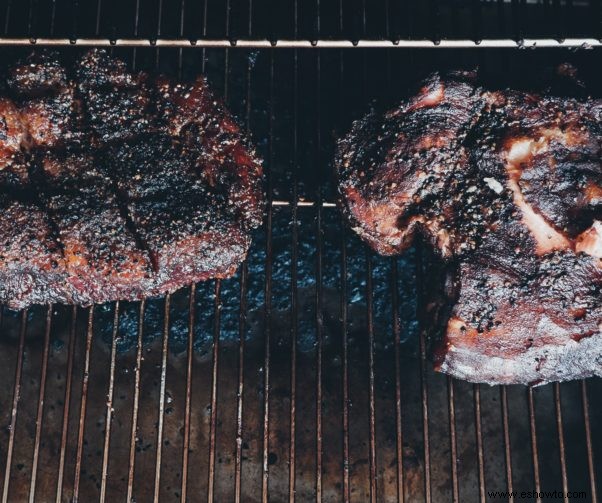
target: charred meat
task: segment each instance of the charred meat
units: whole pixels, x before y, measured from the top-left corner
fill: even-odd
[[[165,78],[129,72],[125,64],[100,50],[92,50],[67,69],[52,53],[36,53],[8,70],[5,85],[7,91],[0,101],[0,201],[5,217],[0,233],[0,300],[15,309],[35,303],[59,302],[86,305],[119,299],[133,300],[174,290],[195,281],[231,276],[248,251],[251,230],[260,224],[263,207],[261,163],[233,119],[214,96],[203,78],[188,84],[175,83]]]
[[[443,337],[434,343],[435,368],[454,376],[476,382],[499,383],[541,383],[602,374],[602,102],[598,100],[566,98],[509,90],[489,90],[477,85],[474,74],[458,73],[443,77],[436,75],[427,80],[416,96],[381,117],[375,114],[355,123],[350,134],[339,142],[336,163],[341,205],[354,230],[375,250],[387,256],[403,252],[418,234],[448,266],[447,312]]]

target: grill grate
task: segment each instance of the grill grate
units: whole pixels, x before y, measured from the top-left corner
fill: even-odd
[[[558,47],[600,46],[600,2],[458,2],[453,10],[441,2],[365,2],[277,2],[182,2],[175,8],[161,1],[137,1],[131,10],[107,0],[90,7],[70,0],[17,2],[5,1],[3,46],[57,45],[67,56],[87,45],[107,45],[137,68],[154,67],[177,76],[205,71],[258,142],[266,160],[268,205],[265,230],[236,278],[196,285],[163,299],[82,309],[54,306],[17,313],[2,311],[0,373],[7,384],[0,396],[0,420],[7,430],[0,438],[0,470],[4,470],[2,501],[89,501],[115,498],[140,501],[309,501],[486,501],[488,490],[586,490],[590,501],[597,501],[596,478],[599,474],[601,404],[588,399],[601,393],[600,379],[524,390],[520,387],[481,388],[433,373],[426,358],[424,295],[429,286],[429,261],[420,246],[399,259],[383,259],[364,249],[347,231],[334,207],[328,168],[335,132],[344,131],[369,103],[381,108],[398,100],[419,75],[437,67],[478,64],[510,75],[538,64],[571,60],[585,70],[599,67],[599,50],[567,52]],[[532,25],[525,21],[538,16],[553,22]],[[538,51],[503,50],[537,44]],[[414,51],[424,47],[451,49],[447,51]]]
[[[213,0],[169,2],[158,0],[137,0],[129,5],[121,5],[115,0],[98,0],[91,5],[75,0],[55,0],[51,2],[4,0],[4,36],[0,38],[0,45],[45,45],[193,47],[302,48],[403,47],[407,48],[544,47],[566,47],[599,46],[602,32],[602,8],[599,0],[580,1],[568,0],[465,0],[450,2],[410,0],[406,2],[351,0],[318,0],[312,2],[257,0],[249,3]]]

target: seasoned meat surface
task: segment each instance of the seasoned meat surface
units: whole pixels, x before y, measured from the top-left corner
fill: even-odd
[[[416,95],[385,115],[373,114],[354,124],[350,134],[339,142],[336,163],[341,205],[354,230],[375,250],[387,256],[403,252],[418,234],[448,267],[444,336],[433,344],[436,369],[466,380],[491,383],[537,383],[602,375],[602,119],[600,100],[567,98],[512,90],[492,90],[481,87],[473,73],[457,73],[443,77],[436,75],[428,79]]]
[[[250,247],[250,231],[259,225],[263,209],[260,161],[227,111],[211,93],[204,78],[190,84],[177,84],[166,78],[128,72],[125,64],[100,50],[92,50],[67,68],[52,52],[38,52],[7,70],[6,95],[0,99],[0,203],[5,217],[0,228],[0,300],[15,309],[35,303],[59,302],[86,305],[120,299],[134,300],[171,291],[196,281],[232,276]],[[166,108],[176,111],[176,116],[163,115]],[[185,128],[177,123],[180,112],[186,123]]]
[[[69,303],[74,302],[69,290],[64,287],[66,273],[64,258],[57,240],[53,233],[45,211],[33,202],[10,197],[2,193],[0,197],[0,206],[3,217],[0,222],[0,297],[11,305],[20,306],[46,302],[50,298],[57,302]]]
[[[228,199],[228,186],[213,180],[209,183],[204,177],[205,165],[198,152],[181,144],[179,140],[161,135],[152,135],[142,139],[131,147],[124,145],[108,150],[106,158],[113,171],[120,196],[127,202],[127,209],[140,240],[149,253],[158,278],[163,281],[170,283],[192,274],[209,277],[205,271],[207,264],[211,264],[212,276],[226,277],[232,274],[238,263],[232,260],[248,248],[250,241],[245,225],[252,220],[242,217],[235,202]]]
[[[22,157],[22,145],[26,144],[28,138],[26,125],[19,110],[14,102],[8,98],[0,98],[0,169],[9,168],[15,164],[19,164]]]
[[[136,74],[128,72],[124,63],[108,56],[104,51],[89,51],[76,65],[76,73],[79,91],[81,95],[86,117],[92,133],[93,141],[100,146],[117,141],[123,142],[150,131],[159,119],[151,109],[151,90],[147,82],[148,76],[141,72]]]

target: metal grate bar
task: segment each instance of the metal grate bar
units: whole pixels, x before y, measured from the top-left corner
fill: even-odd
[[[215,282],[214,297],[215,295],[214,314],[214,322],[212,363],[211,386],[210,419],[209,426],[209,447],[210,445],[209,457],[207,501],[212,502],[215,498],[215,469],[216,447],[217,412],[218,402],[217,398],[218,388],[219,354],[220,319],[221,301],[221,282],[218,278]]]
[[[510,437],[509,414],[507,391],[507,387],[505,385],[500,387],[500,397],[502,409],[502,422],[504,441],[505,459],[506,475],[507,491],[511,493],[513,490],[513,474],[512,465],[511,446]]]
[[[392,309],[394,340],[395,352],[394,351],[395,363],[395,419],[396,437],[397,501],[401,503],[405,500],[404,487],[403,448],[402,414],[401,401],[401,328],[399,308],[398,287],[398,267],[397,258],[392,259]]]
[[[135,467],[135,459],[137,435],[140,392],[141,371],[142,359],[145,304],[145,300],[141,300],[139,308],[138,329],[137,339],[136,362],[134,376],[134,387],[133,406],[131,426],[129,461],[127,496],[126,501],[129,502],[133,500],[133,491]]]
[[[341,215],[340,222],[340,248],[341,254],[340,265],[341,269],[340,288],[340,298],[342,341],[342,418],[343,462],[342,468],[343,484],[343,499],[345,503],[349,503],[351,498],[350,461],[350,443],[349,432],[350,428],[349,407],[350,402],[349,385],[349,345],[348,322],[348,291],[347,284],[348,275],[347,264],[347,250],[346,246],[347,238],[346,223]],[[339,76],[340,80],[339,85],[342,90],[345,76],[345,68],[343,54],[341,50],[339,57],[340,63]],[[343,33],[343,0],[339,2],[339,30]],[[339,107],[338,114],[343,115],[346,105],[342,92],[340,93]]]
[[[134,393],[132,407],[133,406],[130,435],[130,446],[128,466],[128,475],[127,496],[126,500],[128,503],[133,500],[133,492],[135,469],[136,443],[137,439],[141,373],[143,343],[145,302],[144,298],[140,303],[139,309],[138,326],[135,369],[134,376]],[[135,8],[133,32],[135,37],[138,37],[140,16],[140,0],[136,0]],[[137,62],[137,48],[132,49],[132,69],[135,70]]]
[[[510,49],[559,48],[588,49],[602,47],[602,40],[593,37],[559,39],[547,38],[492,39],[473,40],[469,39],[444,39],[439,41],[422,39],[408,40],[374,40],[364,39],[355,41],[323,39],[319,40],[291,40],[283,39],[271,41],[266,39],[197,39],[193,40],[183,39],[106,38],[49,38],[43,37],[35,38],[15,37],[0,37],[0,46],[39,46],[62,47],[72,46],[85,47],[126,47],[141,48],[148,47],[195,48],[204,49],[213,48],[296,49],[339,49],[372,48],[429,49],[467,49],[506,48]]]
[[[95,30],[95,35],[98,35],[100,32],[100,25],[102,6],[102,0],[98,0],[97,9],[96,19]]]
[[[90,358],[93,335],[94,327],[93,321],[94,315],[94,306],[90,306],[88,313],[87,332],[86,338],[84,364],[82,379],[82,387],[80,409],[77,444],[73,492],[73,501],[77,502],[79,498],[79,489],[81,477],[81,468],[83,451],[84,439],[85,422],[87,407],[87,401],[89,384]]]
[[[8,32],[8,28],[10,25],[10,18],[11,14],[12,0],[7,0],[5,12],[5,19],[4,34],[6,35]]]
[[[316,333],[316,446],[316,502],[322,502],[322,475],[323,453],[322,424],[322,403],[323,337],[322,296],[322,255],[323,251],[322,240],[322,218],[321,205],[317,204],[316,217],[316,293],[315,297]],[[322,121],[321,99],[320,94],[322,81],[321,68],[321,55],[318,51],[316,58],[317,73],[316,84],[316,92],[317,110],[315,127],[317,136],[315,157],[318,165],[321,165],[322,149],[322,137],[321,133]],[[317,31],[320,32],[320,1],[317,0]],[[318,188],[317,195],[318,203],[322,200],[321,189]]]
[[[293,183],[292,212],[291,247],[291,305],[290,378],[289,445],[289,502],[295,502],[296,482],[296,417],[297,395],[297,347],[298,325],[298,272],[297,268],[298,254],[298,182],[300,169],[298,155],[299,87],[298,51],[296,49],[293,54],[294,63],[293,70],[293,142],[292,161]],[[294,28],[296,37],[298,22],[298,7],[297,0],[294,1]]]
[[[423,309],[425,305],[423,277],[424,272],[423,255],[423,247],[421,242],[416,247],[416,267],[418,295],[417,305],[419,320],[419,329],[420,373],[422,414],[423,450],[424,472],[424,480],[425,502],[429,503],[432,501],[431,478],[430,441],[429,430],[429,400],[426,361],[426,345],[425,322],[423,314]]]
[[[62,424],[61,443],[57,481],[56,502],[59,503],[62,501],[62,495],[67,439],[72,387],[75,344],[75,336],[77,316],[77,306],[72,307],[71,329],[70,329],[66,378],[65,389]]]
[[[268,204],[266,222],[266,254],[265,277],[265,303],[264,314],[265,318],[264,341],[264,362],[263,411],[263,442],[262,465],[262,503],[268,503],[269,497],[269,429],[270,397],[271,335],[272,295],[272,274],[273,260],[272,237],[272,206]],[[270,204],[273,191],[272,170],[273,163],[274,117],[274,54],[270,53],[269,84],[270,93],[269,104],[269,148],[266,174],[267,182],[267,197]]]
[[[27,328],[27,312],[26,308],[22,313],[21,320],[17,358],[17,362],[15,372],[15,383],[13,391],[13,398],[9,431],[9,436],[7,452],[3,491],[2,496],[2,503],[7,503],[8,501],[11,468],[14,445],[15,434],[18,409],[20,401],[22,372],[24,355],[24,347],[25,335]]]
[[[567,475],[566,456],[563,421],[562,413],[560,384],[556,382],[554,385],[554,397],[556,420],[559,448],[559,457],[561,469],[561,474],[563,490],[563,498],[565,503],[568,503],[568,484]]]
[[[183,37],[184,33],[184,28],[186,5],[186,0],[181,0],[180,12],[180,16],[179,33],[180,37]],[[183,59],[183,48],[179,48],[178,53],[178,76],[181,80],[182,77]]]
[[[541,491],[541,486],[539,464],[539,459],[535,413],[535,409],[533,391],[533,387],[528,387],[527,394],[531,440],[532,456],[532,461],[534,473],[533,472],[535,489],[537,493],[536,502],[541,503],[541,498],[539,495]]]
[[[370,486],[370,502],[376,503],[378,497],[376,447],[376,424],[375,387],[375,361],[374,352],[375,348],[374,335],[374,308],[373,303],[374,299],[373,288],[372,253],[367,247],[366,252],[366,299],[367,319],[368,341],[368,395],[369,401],[368,405],[369,421],[369,464]],[[368,89],[367,82],[368,77],[367,68],[367,56],[364,51],[362,55],[363,77],[363,87],[364,99],[368,98],[367,93]],[[361,0],[361,29],[362,37],[366,35],[367,18],[366,13],[366,0]]]
[[[235,475],[235,502],[240,503],[242,496],[242,487],[241,483],[242,471],[243,422],[244,402],[244,374],[247,300],[248,264],[246,260],[242,264],[240,282],[239,336],[238,371],[237,421],[236,432]],[[247,135],[250,135],[251,95],[251,61],[247,58],[246,79],[246,109],[245,113],[246,131]],[[249,18],[248,31],[249,37],[252,32],[252,0],[249,0],[249,9],[248,14]]]
[[[218,403],[219,348],[220,328],[221,298],[221,280],[217,279],[215,283],[214,296],[215,296],[214,311],[214,329],[213,338],[211,394],[209,443],[210,449],[209,453],[208,474],[207,498],[211,503],[215,498],[215,471],[217,427]],[[230,69],[229,60],[229,50],[225,48],[224,55],[224,87],[223,92],[224,100],[227,101],[229,89],[229,73]],[[227,0],[225,5],[226,13],[225,30],[228,35],[230,28],[230,0]]]
[[[479,498],[482,503],[486,502],[484,462],[484,453],[482,429],[481,407],[480,392],[480,385],[475,383],[473,387],[474,399],[475,429],[477,449],[478,472],[479,486]]]
[[[203,12],[202,33],[203,37],[206,37],[207,31],[208,4],[208,0],[204,0],[203,7]],[[203,47],[202,54],[202,72],[205,73],[206,57],[206,47]]]
[[[32,472],[29,491],[29,503],[35,502],[35,495],[38,469],[40,445],[44,413],[46,385],[48,370],[48,364],[50,340],[50,334],[52,322],[53,305],[49,304],[47,310],[45,325],[43,354],[41,371],[40,376],[40,386],[38,398],[38,405],[36,415],[36,428],[32,464]],[[55,17],[56,3],[53,1],[50,22],[50,33],[54,35]],[[33,10],[33,2],[30,9]]]
[[[455,407],[455,386],[453,378],[447,375],[448,401],[449,427],[450,435],[451,474],[452,494],[452,501],[455,503],[459,503],[459,492],[458,469],[457,458],[458,460],[457,445],[456,416]]]
[[[134,19],[134,37],[138,37],[139,31],[139,24],[140,18],[139,14],[140,10],[140,0],[136,0],[135,14]],[[132,52],[132,68],[135,69],[136,67],[136,60],[137,52],[135,46]]]
[[[322,228],[322,216],[319,206],[318,208],[316,222],[317,231],[316,240],[317,261],[316,268],[316,341],[317,345],[316,350],[317,353],[316,358],[316,501],[322,501],[322,475],[323,453],[322,422],[322,404],[323,400],[322,381],[323,353],[323,329],[322,306],[322,240],[321,236]]]
[[[246,261],[242,263],[240,282],[240,303],[239,326],[238,370],[237,414],[236,441],[235,468],[235,502],[240,503],[242,496],[242,489],[241,484],[243,433],[244,379],[245,338],[247,305],[247,295],[248,265]]]
[[[157,38],[161,38],[162,28],[163,4],[163,0],[158,0],[158,4],[157,8],[158,12],[157,21],[157,28],[156,30]],[[159,65],[160,52],[161,51],[157,50],[156,55],[156,59],[155,64],[157,68]]]
[[[32,503],[35,501],[35,496],[39,456],[41,436],[43,420],[48,365],[50,338],[50,334],[52,322],[52,315],[53,305],[49,304],[47,310],[44,335],[44,341],[42,362],[40,374],[40,385],[36,416],[36,424],[34,446],[32,464],[32,472],[29,489],[29,502]]]
[[[370,499],[372,503],[377,502],[377,484],[376,473],[377,471],[376,460],[375,403],[375,381],[374,358],[374,331],[373,308],[373,291],[372,262],[371,253],[368,249],[366,252],[366,267],[367,313],[368,335],[368,352],[369,374],[368,388],[369,394],[369,457],[370,479]]]
[[[586,380],[581,380],[581,391],[584,420],[584,425],[586,440],[587,454],[588,468],[590,483],[591,497],[592,503],[597,503],[598,499],[597,494],[596,476],[593,452],[592,437],[590,418],[589,403],[587,384]]]
[[[114,315],[112,336],[110,357],[109,378],[109,383],[107,393],[104,442],[100,494],[100,501],[104,502],[106,498],[107,474],[108,470],[110,446],[110,441],[113,411],[114,383],[115,379],[116,349],[119,326],[120,303],[117,301],[114,306]]]
[[[229,47],[224,50],[224,100],[227,101],[228,95],[228,89],[229,67]],[[229,37],[230,29],[230,15],[231,11],[230,4],[230,0],[226,0],[226,4],[225,5],[226,11],[225,32],[227,37]]]
[[[346,241],[346,232],[344,223],[341,216],[341,301],[342,356],[342,376],[343,384],[342,388],[343,400],[343,488],[343,496],[345,503],[350,502],[350,453],[349,430],[349,351],[348,328],[347,284],[347,264]]]
[[[158,416],[157,437],[157,447],[155,465],[154,492],[154,502],[158,503],[160,500],[160,485],[164,423],[165,405],[167,366],[168,346],[170,322],[170,313],[171,295],[167,294],[165,298],[163,336],[162,344],[161,367]]]
[[[321,201],[315,201],[299,200],[294,197],[292,201],[278,200],[273,200],[268,203],[274,207],[290,207],[294,206],[297,208],[336,208],[338,204],[331,202]]]
[[[184,48],[216,48],[293,49],[339,49],[372,48],[435,49],[512,49],[557,48],[590,49],[602,46],[602,39],[590,37],[556,39],[552,38],[522,38],[514,39],[508,38],[475,40],[471,39],[453,39],[431,40],[427,39],[387,40],[382,39],[340,40],[325,39],[317,40],[295,40],[281,39],[277,40],[257,39],[197,39],[193,40],[183,39],[105,38],[20,38],[0,37],[0,46],[51,46],[118,47],[161,47]]]
[[[187,489],[190,441],[191,417],[192,372],[194,332],[196,291],[196,284],[193,283],[190,288],[189,297],[189,310],[187,351],[186,374],[185,407],[185,416],[184,420],[182,466],[181,503],[187,502]]]

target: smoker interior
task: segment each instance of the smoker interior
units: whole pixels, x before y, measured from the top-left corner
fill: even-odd
[[[478,386],[434,373],[427,358],[423,299],[437,277],[420,245],[395,259],[375,256],[345,227],[335,206],[331,170],[334,139],[371,108],[387,108],[409,93],[419,78],[436,69],[479,67],[495,81],[542,86],[549,69],[567,60],[577,66],[592,90],[600,90],[600,50],[521,49],[520,37],[599,37],[601,2],[395,2],[391,1],[243,2],[96,2],[4,0],[0,20],[7,45],[10,37],[67,37],[74,42],[57,48],[67,60],[81,53],[78,36],[114,41],[110,50],[136,67],[189,78],[202,71],[251,135],[265,161],[268,204],[265,227],[257,232],[247,261],[232,279],[200,283],[167,297],[136,303],[113,303],[85,309],[44,305],[20,313],[3,308],[0,329],[0,466],[3,501],[207,501],[486,501],[488,490],[585,490],[589,501],[596,501],[596,481],[602,477],[602,424],[601,381],[597,379],[534,388]],[[234,47],[233,39],[318,40],[492,38],[516,38],[515,49],[411,49],[399,48],[299,49]],[[180,48],[157,48],[143,41],[181,38]],[[146,47],[122,47],[118,38],[138,37]],[[32,49],[4,47],[3,62]],[[223,39],[225,47],[201,48],[204,38]]]

